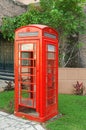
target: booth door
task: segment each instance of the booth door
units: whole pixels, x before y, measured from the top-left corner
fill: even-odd
[[[18,69],[19,73],[19,103],[21,106],[25,106],[30,108],[34,108],[35,110],[37,102],[36,101],[37,97],[36,99],[37,92],[36,89],[37,91],[37,71],[36,73],[38,62],[37,63],[38,59],[38,52],[39,54],[38,48],[38,44],[36,42],[35,40],[35,42],[25,43],[19,44],[19,65]]]
[[[47,88],[46,86],[47,91],[46,89],[47,95],[46,99],[47,97],[47,107],[49,107],[56,104],[57,100],[57,81],[58,83],[57,79],[58,73],[57,75],[58,68],[57,59],[58,61],[57,56],[57,48],[56,44],[51,43],[47,43],[46,48],[46,55],[47,69],[47,75],[46,80],[47,78],[47,85],[46,83]]]

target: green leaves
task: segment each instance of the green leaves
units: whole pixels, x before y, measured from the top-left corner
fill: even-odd
[[[13,40],[13,36],[15,28],[15,18],[13,18],[5,17],[3,20],[3,26],[1,28],[3,35],[5,39],[7,38],[9,40]]]
[[[62,35],[66,34],[67,35],[71,33],[69,32],[73,32],[73,33],[77,31],[79,32],[83,30],[85,26],[85,23],[83,22],[85,18],[85,14],[83,12],[83,8],[82,6],[83,4],[86,0],[68,0],[64,1],[66,0],[40,0],[40,7],[35,7],[32,3],[29,7],[28,11],[19,16],[14,17],[12,18],[8,17],[4,18],[2,24],[3,22],[2,27],[1,29],[4,36],[4,38],[9,38],[7,39],[12,40],[13,38],[14,30],[19,27],[22,26],[29,24],[45,24],[53,27],[57,29]]]

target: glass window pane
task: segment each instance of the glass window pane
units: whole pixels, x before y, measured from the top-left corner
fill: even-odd
[[[36,68],[22,68],[21,71],[23,74],[27,74],[28,73],[29,74],[36,75]]]
[[[36,44],[32,44],[30,43],[28,44],[22,44],[21,46],[21,50],[24,51],[31,51],[36,50]]]
[[[30,75],[25,76],[27,75],[22,75],[21,78],[22,82],[34,83],[35,85],[36,81],[36,76],[33,76],[29,74]]]
[[[50,73],[55,74],[55,69],[52,68],[48,68],[47,71],[47,73]]]
[[[22,56],[21,54],[22,58],[30,58],[31,57],[31,53],[26,52],[22,52]]]
[[[55,99],[57,98],[54,97],[47,100],[47,105],[50,105],[55,103],[57,101]]]
[[[55,46],[51,45],[48,45],[48,51],[55,52]]]
[[[36,59],[36,52],[22,52],[21,55],[22,58],[32,58]]]
[[[29,68],[22,68],[21,71],[23,73],[27,73],[25,74],[29,73],[30,73],[30,72]]]
[[[48,67],[55,67],[55,61],[53,60],[48,60],[47,63]]]
[[[22,60],[22,66],[31,66],[31,60]]]
[[[48,53],[48,59],[55,59],[55,54],[53,53]]]
[[[33,107],[33,100],[32,99],[22,98],[21,99],[21,103],[28,106]]]

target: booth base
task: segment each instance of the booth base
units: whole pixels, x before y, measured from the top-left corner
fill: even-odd
[[[21,117],[26,119],[34,121],[41,122],[41,123],[46,121],[52,118],[57,115],[58,115],[58,112],[52,114],[44,117],[38,117],[34,116],[21,112],[14,112],[15,116]]]

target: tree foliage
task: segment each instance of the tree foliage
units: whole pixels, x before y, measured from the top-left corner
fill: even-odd
[[[65,54],[66,56],[65,52],[67,48],[65,49],[64,50],[66,41],[67,42],[66,40],[68,36],[68,35],[80,33],[84,30],[85,24],[85,19],[84,6],[86,2],[86,0],[40,0],[40,6],[34,6],[33,4],[29,5],[28,10],[24,13],[22,15],[11,18],[9,17],[5,17],[3,20],[2,28],[1,28],[4,38],[8,38],[8,40],[13,40],[14,38],[14,30],[19,27],[22,26],[29,24],[45,24],[54,28],[59,31],[60,53],[60,58],[63,59],[63,63],[61,63],[63,67],[64,61]]]

